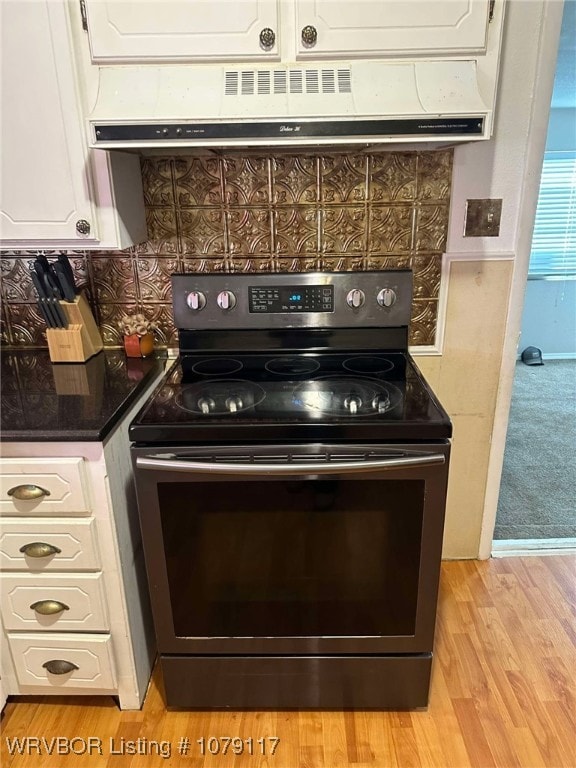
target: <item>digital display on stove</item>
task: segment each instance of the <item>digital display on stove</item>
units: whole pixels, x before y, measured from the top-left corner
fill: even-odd
[[[268,314],[312,312],[334,312],[334,287],[330,285],[307,285],[305,286],[269,286],[263,287],[249,286],[249,313]]]

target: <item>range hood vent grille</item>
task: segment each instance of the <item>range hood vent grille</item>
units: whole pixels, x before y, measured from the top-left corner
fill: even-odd
[[[292,68],[283,68],[260,70],[226,70],[224,81],[224,96],[280,95],[291,94],[311,94],[309,95],[348,93],[352,93],[350,67],[346,68],[305,68],[300,69]]]

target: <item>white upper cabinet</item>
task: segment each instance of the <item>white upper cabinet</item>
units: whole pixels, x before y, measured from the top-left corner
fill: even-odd
[[[409,55],[458,55],[484,51],[486,47],[489,7],[489,0],[194,0],[127,2],[123,0],[85,0],[86,13],[92,60],[96,63],[166,61],[223,61],[358,57],[382,58]]]
[[[412,55],[463,54],[485,51],[489,11],[489,0],[360,0],[299,0],[296,4],[295,44],[298,58],[327,57],[378,57]]]
[[[86,0],[85,4],[93,62],[162,60],[169,61],[204,59],[225,60],[256,59],[279,59],[278,0],[188,0],[184,1],[146,0],[139,2],[126,2],[122,0]]]
[[[2,149],[0,156],[0,247],[5,248],[122,248],[146,237],[142,202],[138,206],[138,194],[142,197],[138,158],[128,156],[109,158],[107,153],[88,150],[72,54],[66,5],[64,0],[3,0],[0,4],[1,21],[0,110],[2,117]],[[116,183],[114,170],[122,170]]]

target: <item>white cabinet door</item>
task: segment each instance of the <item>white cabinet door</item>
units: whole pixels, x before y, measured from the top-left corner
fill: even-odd
[[[271,59],[278,58],[279,38],[277,0],[174,0],[149,0],[135,3],[122,0],[85,0],[92,58],[98,62],[133,60],[169,60],[173,61],[204,59],[227,60],[256,58]],[[265,29],[272,30],[275,38],[271,45],[261,45],[260,34]]]
[[[299,58],[326,56],[356,56],[397,57],[407,54],[467,53],[485,50],[489,8],[489,0],[368,0],[296,0],[296,50]],[[314,31],[308,30],[308,44],[303,39],[303,29],[311,26]]]
[[[43,574],[40,579],[37,574],[17,574],[5,573],[0,576],[0,600],[2,623],[7,630],[76,631],[104,631],[109,629],[102,573],[56,574]]]
[[[59,693],[69,688],[80,689],[116,689],[116,676],[112,638],[109,634],[98,635],[81,633],[74,634],[10,633],[8,637],[18,682],[23,686],[41,686]]]
[[[93,206],[91,186],[85,172],[87,153],[81,130],[68,38],[54,35],[54,26],[60,30],[66,23],[63,5],[52,0],[25,2],[18,0],[5,0],[0,4],[1,22],[1,78],[2,150],[0,160],[1,201],[0,226],[0,240],[59,240],[77,244],[98,238]],[[76,226],[79,220],[89,222],[90,230],[87,236],[77,233]]]
[[[96,522],[94,518],[82,519],[59,518],[51,516],[48,520],[33,518],[28,519],[3,517],[0,521],[0,570],[9,571],[24,571],[32,573],[67,571],[83,571],[96,570],[100,568],[100,559],[96,536]]]
[[[65,457],[67,458],[36,458],[32,459],[2,458],[0,462],[0,515],[29,517],[37,516],[89,515],[90,502],[83,458]]]
[[[2,121],[0,163],[0,249],[29,249],[42,248],[121,249],[146,239],[146,231],[140,169],[138,157],[119,153],[112,158],[107,153],[88,149],[74,64],[66,0],[0,0],[0,112]]]

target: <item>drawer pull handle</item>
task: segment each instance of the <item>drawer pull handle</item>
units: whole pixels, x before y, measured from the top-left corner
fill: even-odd
[[[39,614],[48,616],[63,612],[64,611],[69,610],[69,606],[57,600],[41,600],[30,605],[30,608]]]
[[[42,667],[52,674],[57,675],[63,675],[73,671],[79,669],[79,667],[73,663],[65,660],[54,659],[56,660],[50,660],[44,663]]]
[[[9,496],[12,496],[19,500],[27,501],[40,499],[45,496],[50,496],[50,492],[42,487],[32,484],[22,484],[9,489],[7,492]]]
[[[36,558],[43,558],[55,554],[59,554],[62,552],[59,548],[44,542],[32,542],[21,547],[19,551],[29,557]]]

